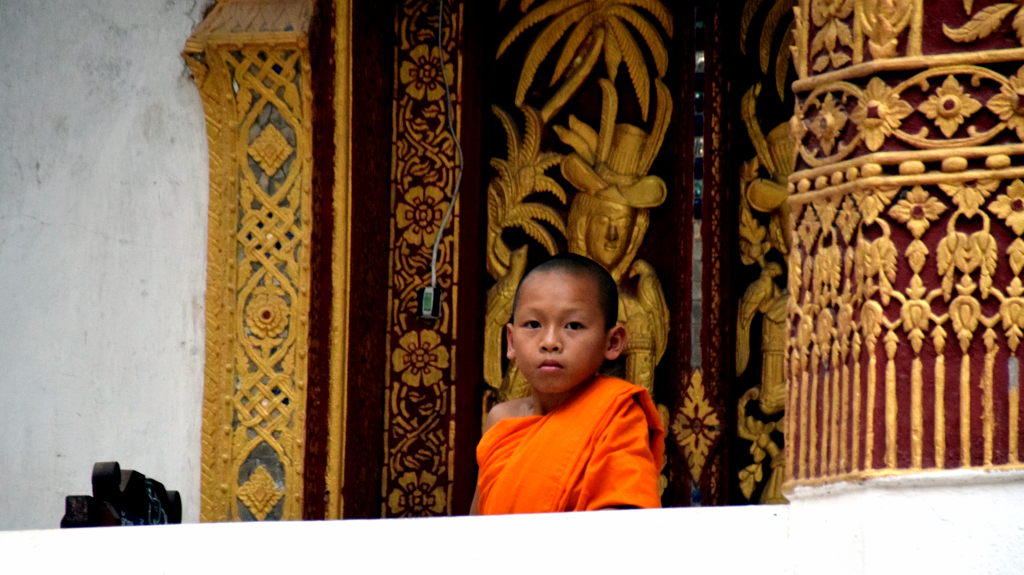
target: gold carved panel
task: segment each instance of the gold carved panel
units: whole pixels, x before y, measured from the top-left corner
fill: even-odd
[[[201,517],[203,521],[285,519],[301,519],[303,486],[304,426],[307,380],[311,211],[311,94],[307,38],[312,9],[311,1],[296,0],[272,2],[219,2],[186,44],[184,56],[194,75],[204,103],[210,158],[210,191],[206,315],[206,362],[202,438]]]
[[[649,225],[650,211],[663,203],[669,191],[663,179],[649,171],[661,148],[672,114],[672,98],[663,80],[670,61],[664,38],[671,37],[674,22],[668,7],[656,0],[637,2],[576,3],[572,2],[520,3],[518,14],[500,1],[502,15],[515,22],[498,47],[496,58],[501,60],[515,44],[529,45],[522,62],[514,95],[515,113],[498,106],[492,108],[507,136],[507,155],[490,160],[496,173],[488,187],[487,270],[495,281],[487,295],[484,368],[491,401],[523,396],[528,390],[514,365],[505,366],[502,333],[511,316],[514,291],[530,260],[565,249],[591,257],[606,267],[620,286],[619,318],[629,333],[623,376],[653,392],[655,368],[665,351],[668,331],[668,309],[657,273],[649,263],[636,257]],[[589,123],[578,109],[581,91],[596,80],[600,116]],[[619,115],[627,100],[640,111],[635,119]],[[549,90],[536,89],[542,80],[536,75],[550,66]],[[545,145],[546,134],[552,134],[562,143],[558,146]],[[620,74],[629,80],[616,85]]]
[[[1020,48],[1016,4],[1002,3],[981,8],[972,2],[802,2],[797,12],[796,56],[801,77],[794,85],[798,100],[791,128],[798,147],[797,167],[789,179],[792,243],[789,261],[790,349],[785,362],[790,386],[787,438],[791,438],[786,470],[792,485],[890,474],[961,468],[1020,468],[1020,375],[1024,256],[1024,186],[1023,106],[1024,52]],[[922,30],[941,30],[942,38],[922,34]]]
[[[431,0],[408,0],[400,3],[395,30],[397,35],[392,149],[390,243],[389,250],[388,327],[384,441],[386,461],[382,474],[382,517],[438,516],[452,514],[455,431],[455,358],[457,351],[458,254],[459,212],[455,194],[461,160],[448,121],[457,134],[460,123],[460,111],[462,2],[445,2],[440,26],[438,2]],[[435,281],[442,291],[440,320],[422,320],[417,313],[417,291]],[[442,230],[441,222],[454,201],[450,225]],[[435,253],[434,246],[438,234],[442,234]]]

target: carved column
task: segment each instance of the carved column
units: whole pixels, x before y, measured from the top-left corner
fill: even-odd
[[[184,54],[204,101],[210,156],[209,244],[206,310],[206,370],[202,439],[201,520],[299,519],[302,515],[309,344],[310,243],[312,222],[312,100],[308,37],[313,1],[291,0],[274,2],[220,2],[186,43]]]
[[[802,0],[796,9],[795,58],[799,79],[793,86],[798,101],[790,130],[798,145],[796,169],[790,178],[792,247],[789,258],[790,344],[788,352],[787,473],[789,487],[935,470],[1020,468],[1020,364],[1024,323],[1024,74],[1024,9],[1015,3],[985,4],[961,0],[928,1]]]

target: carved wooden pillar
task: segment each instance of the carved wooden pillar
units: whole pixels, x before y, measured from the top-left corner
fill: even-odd
[[[788,352],[787,473],[789,487],[955,468],[1020,468],[1020,342],[1024,327],[1024,144],[1024,32],[1019,23],[1024,9],[1015,3],[985,4],[959,0],[930,1],[802,0],[796,10],[797,107],[790,129],[798,144],[796,169],[790,178],[792,247],[789,260],[790,344]]]
[[[201,520],[297,519],[302,517],[305,434],[309,378],[312,203],[312,97],[308,37],[313,8],[312,0],[292,0],[275,2],[219,2],[186,44],[184,55],[193,72],[204,103],[210,155],[209,247],[206,310],[206,373],[202,438]]]

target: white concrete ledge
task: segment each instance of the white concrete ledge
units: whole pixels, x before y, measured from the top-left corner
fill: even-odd
[[[109,573],[124,570],[150,574],[335,572],[339,573],[494,574],[534,575],[539,573],[588,574],[621,573],[715,573],[740,572],[767,575],[791,573],[786,556],[779,552],[785,545],[788,509],[784,506],[613,511],[545,515],[305,522],[200,524],[144,527],[120,527],[0,532],[0,563],[14,567],[8,573]]]
[[[424,574],[598,574],[622,572],[651,574],[864,575],[921,573],[1024,574],[1024,473],[954,472],[797,490],[790,505],[673,509],[430,519],[205,524],[0,532],[0,563],[5,573],[108,573],[119,568],[150,574],[253,572],[272,573],[333,572]]]

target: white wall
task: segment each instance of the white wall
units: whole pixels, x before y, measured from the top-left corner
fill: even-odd
[[[186,521],[197,521],[198,511],[208,165],[201,101],[179,52],[210,0],[0,0],[0,163],[0,530],[59,526],[66,495],[91,494],[90,471],[95,461],[115,460],[182,492]]]

